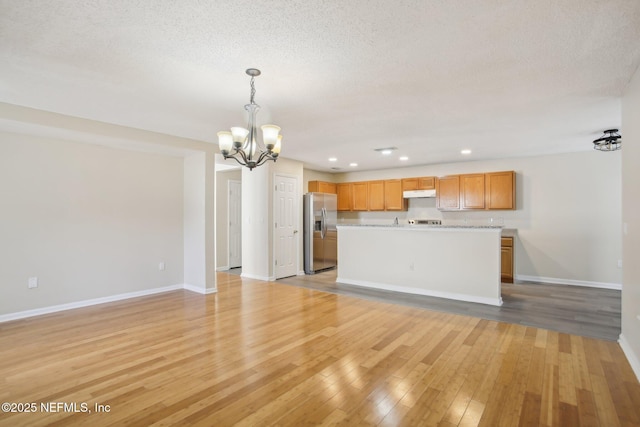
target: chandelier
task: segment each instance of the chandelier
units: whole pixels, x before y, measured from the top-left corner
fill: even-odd
[[[621,143],[622,145],[621,136],[617,133],[619,129],[610,129],[604,131],[604,135],[601,137],[593,141],[594,149],[601,151],[615,151],[621,149]]]
[[[260,144],[257,138],[256,123],[256,114],[261,107],[254,102],[255,90],[254,79],[261,74],[260,70],[253,68],[246,69],[246,74],[251,76],[251,82],[250,103],[243,106],[249,114],[248,129],[240,127],[230,127],[231,132],[227,131],[221,131],[217,133],[219,140],[219,147],[221,152],[225,159],[231,158],[237,161],[240,165],[248,167],[250,170],[265,163],[268,160],[276,161],[279,155],[281,148],[282,135],[279,135],[280,127],[270,124],[261,126],[264,145]]]

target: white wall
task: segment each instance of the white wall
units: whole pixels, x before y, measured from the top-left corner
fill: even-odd
[[[627,231],[623,233],[623,267],[622,314],[622,333],[620,342],[640,381],[640,265],[638,261],[640,256],[640,105],[640,70],[637,70],[624,95],[622,107],[622,124],[621,133],[623,142],[622,157],[622,215]]]
[[[269,280],[270,276],[271,243],[269,239],[272,221],[271,202],[273,190],[271,182],[273,162],[268,162],[252,170],[242,167],[242,272],[242,276],[262,280]]]
[[[517,211],[441,212],[435,208],[435,199],[411,199],[408,212],[383,212],[339,213],[339,221],[348,222],[389,223],[397,216],[402,220],[409,218],[440,218],[448,224],[489,224],[492,217],[495,223],[503,223],[505,227],[518,229],[515,251],[516,278],[610,287],[619,287],[622,282],[622,271],[616,263],[622,258],[621,225],[621,152],[605,153],[591,150],[584,152],[544,156],[457,163],[342,174],[337,176],[338,181],[358,181],[419,176],[441,176],[449,174],[516,170]],[[586,137],[585,144],[591,146],[591,140]]]
[[[0,273],[0,315],[85,300],[182,284],[183,280],[183,158],[163,155],[114,149],[93,145],[4,132],[0,134]],[[37,275],[40,285],[35,289],[27,289],[27,279]],[[165,262],[166,270],[160,272],[158,262]]]
[[[215,175],[213,155],[201,152],[188,155],[184,159],[184,197],[183,201],[184,211],[184,284],[188,289],[203,293],[215,291],[215,251],[214,234],[215,230],[214,221],[214,189]]]

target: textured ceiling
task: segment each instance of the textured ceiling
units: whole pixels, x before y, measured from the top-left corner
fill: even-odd
[[[242,106],[249,101],[249,79],[243,71],[251,66],[263,70],[256,80],[256,102],[262,106],[257,121],[280,124],[284,136],[282,156],[301,161],[316,170],[352,170],[347,164],[357,161],[359,170],[481,159],[588,150],[604,129],[620,126],[620,95],[640,62],[640,0],[485,1],[363,0],[288,1],[238,0],[88,0],[82,1],[0,0],[0,101],[75,116],[206,141],[216,142],[216,131],[247,123]],[[392,156],[383,157],[373,149],[390,146],[399,148]],[[460,155],[462,147],[473,151],[469,157]],[[401,154],[410,158],[402,164],[397,159]]]

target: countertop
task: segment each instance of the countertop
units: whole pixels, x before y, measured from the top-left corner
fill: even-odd
[[[443,229],[481,229],[500,230],[504,230],[504,226],[482,225],[419,225],[397,224],[399,225],[391,224],[337,224],[337,228],[344,227],[353,227],[386,228],[391,228],[413,230]],[[512,228],[507,230],[513,230]]]

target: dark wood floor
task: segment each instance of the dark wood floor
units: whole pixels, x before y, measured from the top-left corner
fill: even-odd
[[[613,341],[617,341],[621,330],[621,292],[616,290],[536,283],[502,284],[503,305],[499,307],[438,298],[365,288],[344,284],[336,283],[336,269],[312,275],[298,276],[278,280],[279,283],[303,287],[331,293],[347,295],[377,301],[476,317],[484,319],[537,327],[565,333]]]

